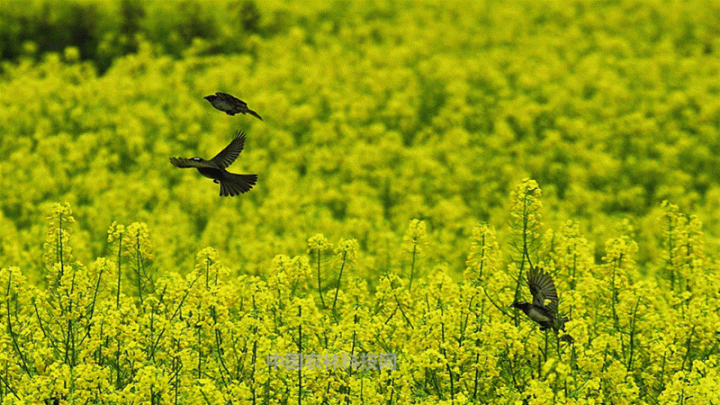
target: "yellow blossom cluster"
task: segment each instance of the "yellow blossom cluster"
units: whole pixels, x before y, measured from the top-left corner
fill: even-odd
[[[462,279],[456,282],[450,265],[441,262],[413,281],[413,274],[396,267],[370,284],[358,274],[364,252],[353,238],[332,244],[320,233],[309,238],[307,256],[275,255],[267,279],[251,275],[232,275],[220,252],[210,246],[196,253],[194,269],[183,276],[173,271],[150,271],[152,238],[145,223],[111,224],[108,234],[112,249],[89,266],[65,260],[74,243],[70,206],[53,204],[46,224],[49,235],[62,235],[46,242],[49,275],[45,286],[34,286],[17,266],[0,269],[0,330],[0,404],[48,403],[290,403],[327,404],[446,403],[451,404],[494,403],[713,403],[719,397],[717,368],[720,294],[717,288],[720,273],[702,252],[701,226],[673,219],[664,235],[666,258],[678,254],[674,240],[684,240],[683,254],[703,271],[687,272],[687,261],[668,261],[648,275],[636,263],[638,245],[628,234],[611,239],[605,244],[606,255],[596,264],[590,246],[574,222],[554,232],[538,224],[533,232],[543,232],[545,241],[525,257],[515,257],[515,247],[501,248],[496,231],[486,224],[476,226],[466,245],[467,266]],[[552,275],[560,293],[559,315],[569,318],[563,331],[540,331],[537,324],[513,311],[508,304],[530,294],[524,281],[515,278],[530,266],[542,266]],[[513,224],[512,240],[541,215],[538,184],[533,206]],[[425,221],[412,220],[406,238],[409,247],[424,238]],[[673,204],[664,204],[666,218],[684,218]],[[512,194],[510,209],[517,207],[517,194]],[[413,251],[403,248],[397,254],[411,255]]]

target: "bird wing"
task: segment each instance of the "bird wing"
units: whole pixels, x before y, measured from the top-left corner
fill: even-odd
[[[528,273],[527,279],[530,290],[533,297],[533,305],[540,307],[546,308],[554,314],[557,313],[558,298],[556,289],[553,281],[550,275],[538,268],[532,268]]]
[[[245,132],[239,131],[235,136],[231,143],[219,153],[209,161],[217,165],[220,169],[224,169],[231,165],[242,151],[244,147],[246,136]]]
[[[216,165],[211,162],[206,161],[202,161],[192,160],[187,158],[183,158],[171,157],[170,162],[175,166],[181,168],[217,168]]]
[[[247,104],[243,101],[227,93],[220,92],[216,92],[216,94],[220,99],[224,101],[230,105],[237,107],[247,107]]]
[[[540,324],[544,322],[552,322],[555,316],[551,311],[551,310],[545,307],[541,307],[531,306],[527,314],[531,319]]]

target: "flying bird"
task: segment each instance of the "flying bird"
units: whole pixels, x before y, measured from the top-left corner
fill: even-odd
[[[223,111],[232,116],[238,113],[242,113],[244,114],[248,113],[262,120],[261,116],[254,111],[249,109],[247,103],[229,94],[221,92],[216,92],[215,95],[208,95],[203,98],[207,100],[218,110]]]
[[[550,328],[557,332],[564,329],[564,325],[568,320],[566,316],[558,320],[558,298],[556,288],[550,275],[541,269],[531,267],[527,277],[530,292],[533,297],[532,303],[520,301],[514,302],[510,307],[520,309],[531,319],[540,325],[540,330],[544,331]],[[561,339],[567,341],[572,341],[570,335],[564,335]]]
[[[234,196],[249,191],[256,183],[258,178],[257,174],[237,174],[226,171],[226,168],[232,164],[243,150],[246,137],[244,132],[238,132],[230,144],[209,161],[199,157],[185,158],[170,157],[170,162],[175,166],[181,168],[196,168],[204,176],[213,179],[214,182],[220,184],[220,196]]]

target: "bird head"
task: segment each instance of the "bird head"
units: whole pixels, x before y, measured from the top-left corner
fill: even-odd
[[[203,98],[211,102],[217,98],[219,98],[215,95],[210,95],[203,97]]]

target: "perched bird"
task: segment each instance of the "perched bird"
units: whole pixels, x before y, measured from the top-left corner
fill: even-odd
[[[564,324],[569,320],[565,317],[558,319],[558,298],[556,288],[550,275],[538,268],[531,268],[527,276],[527,281],[529,286],[530,292],[533,297],[533,303],[519,301],[512,304],[511,308],[517,308],[524,312],[528,317],[540,325],[540,330],[543,331],[551,328],[556,331],[564,330]],[[572,339],[569,335],[564,335],[561,339],[568,341]]]
[[[234,196],[249,191],[256,183],[258,178],[257,174],[235,174],[224,170],[234,162],[243,149],[246,136],[244,132],[238,132],[230,144],[209,161],[198,157],[186,158],[179,158],[171,157],[170,162],[175,166],[181,168],[197,168],[200,173],[204,176],[213,179],[215,183],[220,183],[220,196]]]
[[[244,114],[248,113],[262,120],[261,116],[254,111],[249,109],[247,103],[229,94],[220,92],[216,92],[215,95],[210,95],[203,98],[207,100],[217,109],[223,111],[232,116],[238,113],[242,113]]]

